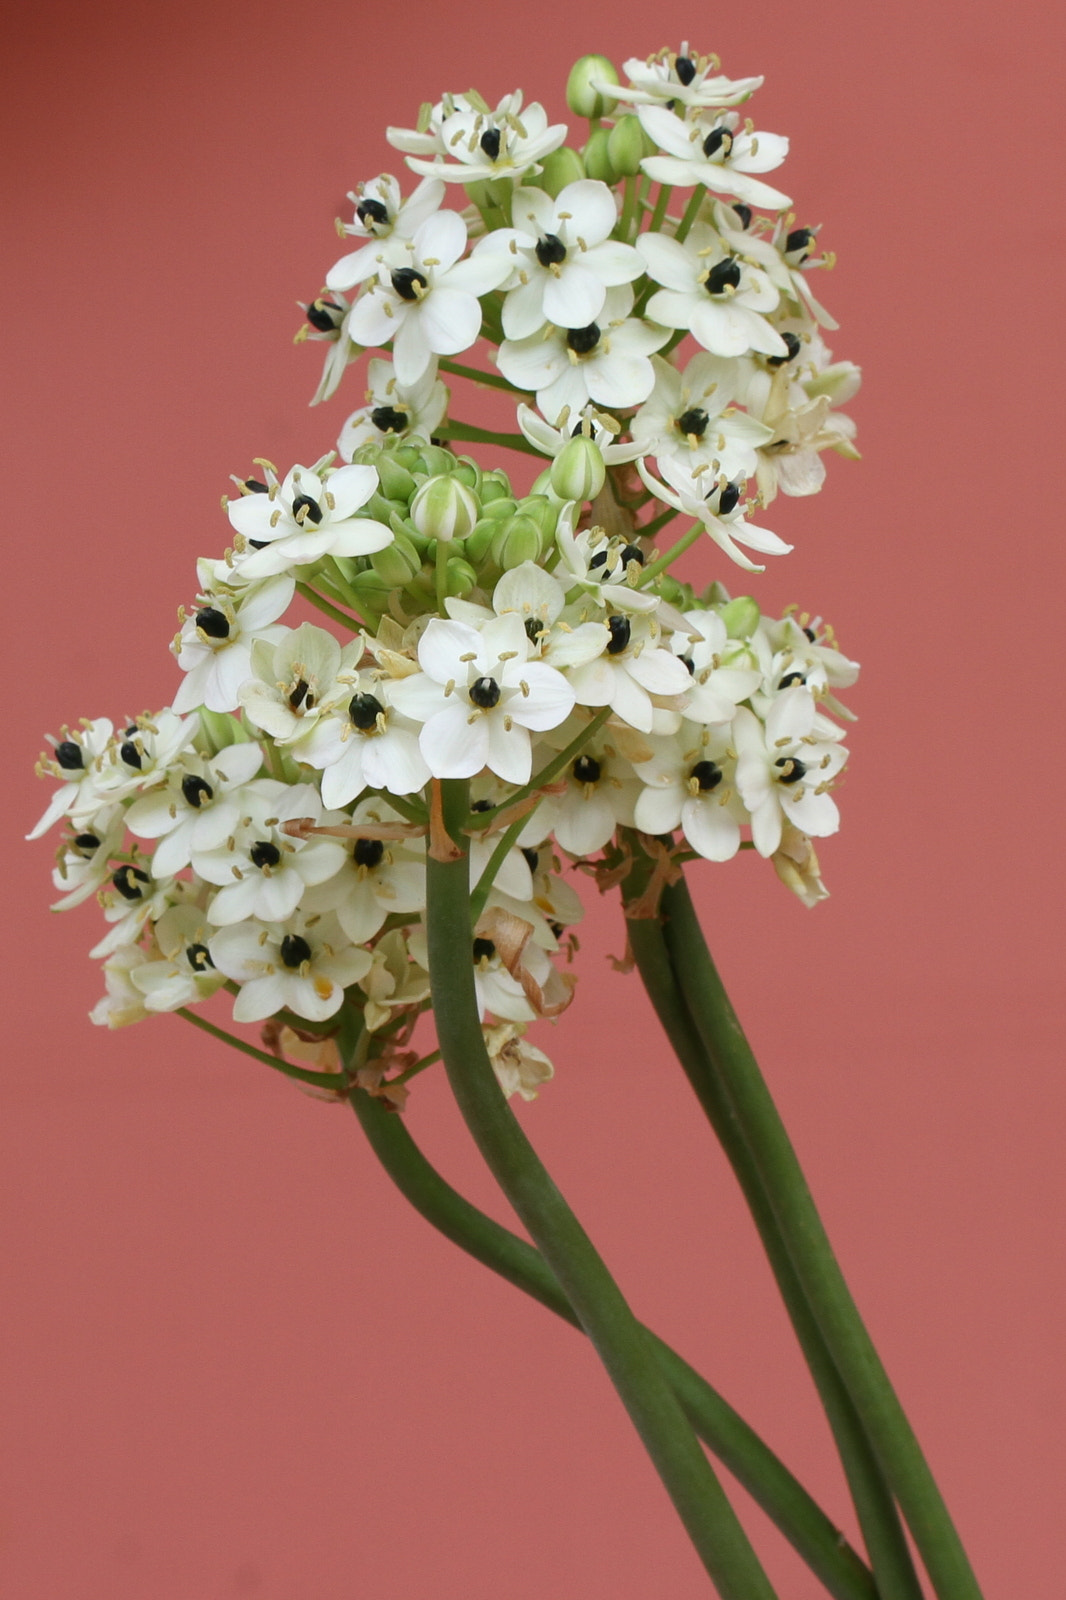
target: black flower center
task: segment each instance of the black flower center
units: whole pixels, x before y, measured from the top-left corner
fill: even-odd
[[[356,865],[369,868],[376,868],[382,860],[385,852],[384,844],[381,840],[369,838],[357,838],[353,848],[353,859]]]
[[[242,486],[247,493],[265,494],[269,494],[269,489],[267,484],[254,478],[250,477],[242,481]]]
[[[572,771],[575,781],[584,784],[594,784],[598,782],[601,776],[602,769],[600,764],[593,756],[582,754],[575,759],[572,766]]]
[[[419,270],[412,268],[401,268],[392,271],[391,276],[392,285],[396,293],[403,299],[410,302],[418,300],[420,296],[419,291],[428,288],[428,279]]]
[[[522,853],[531,872],[535,872],[539,864],[539,854],[537,850],[523,846]]]
[[[545,268],[562,263],[567,257],[567,248],[557,235],[549,233],[539,239],[535,247],[535,253],[540,264]]]
[[[705,759],[696,763],[691,770],[690,778],[695,779],[701,793],[711,792],[722,782],[723,774],[717,764],[710,760]]]
[[[677,77],[683,86],[690,86],[696,75],[696,67],[692,59],[682,56],[678,56],[675,61],[675,69]]]
[[[715,264],[709,271],[705,280],[706,291],[711,295],[720,295],[739,287],[741,280],[741,270],[735,258],[727,257]]]
[[[815,240],[815,234],[810,228],[802,227],[791,230],[787,237],[785,243],[785,255],[798,254],[798,261],[794,264],[799,264],[806,259]]]
[[[210,800],[215,796],[212,786],[201,776],[194,774],[188,774],[182,779],[181,788],[183,797],[188,804],[195,809],[199,809],[205,801]]]
[[[792,671],[783,676],[778,687],[783,690],[796,685],[803,685],[806,680],[804,674],[798,671]]]
[[[380,226],[389,224],[389,214],[385,205],[379,201],[372,199],[363,199],[356,205],[356,213],[359,219],[365,226],[376,225]]]
[[[622,566],[626,567],[630,561],[635,561],[643,567],[645,560],[644,554],[636,545],[628,544],[622,549],[620,558]]]
[[[348,714],[353,727],[362,732],[368,732],[376,728],[377,718],[384,713],[384,707],[375,695],[367,693],[353,695],[348,706]]]
[[[606,653],[613,655],[619,655],[629,646],[631,635],[631,624],[627,617],[620,615],[615,615],[607,618],[607,626],[610,634],[610,638],[606,646]]]
[[[313,696],[308,695],[309,686],[306,679],[301,677],[288,696],[288,702],[293,711],[298,710],[306,698],[308,709],[313,705]]]
[[[682,435],[687,436],[703,437],[709,422],[709,416],[702,408],[692,407],[685,411],[677,420],[677,426]]]
[[[55,751],[55,757],[58,764],[63,770],[74,771],[83,769],[84,764],[82,747],[73,740],[64,740],[57,745]]]
[[[499,703],[501,696],[500,686],[496,680],[489,676],[483,676],[478,678],[471,684],[468,692],[471,702],[476,706],[482,709],[492,709]]]
[[[781,757],[776,760],[775,766],[780,769],[778,776],[781,783],[791,785],[797,783],[805,776],[807,769],[805,763],[796,757]]]
[[[214,965],[207,946],[198,942],[187,947],[186,954],[189,965],[194,971],[201,972],[214,967]]]
[[[317,526],[322,522],[323,514],[322,508],[316,500],[308,495],[301,493],[294,497],[292,504],[292,517],[301,527],[309,522]]]
[[[401,433],[407,428],[409,420],[407,414],[392,406],[378,406],[371,412],[370,419],[375,428],[382,433]]]
[[[481,135],[479,143],[481,149],[493,162],[498,159],[501,147],[501,133],[498,128],[492,127],[485,130]]]
[[[774,367],[780,367],[796,358],[801,348],[801,341],[795,334],[789,331],[785,331],[780,335],[787,347],[787,355],[771,356],[767,358],[767,364]]]
[[[276,845],[269,841],[261,840],[254,843],[249,853],[250,858],[253,864],[260,869],[277,867],[281,860],[281,851]]]
[[[729,129],[723,126],[718,126],[712,130],[704,140],[702,146],[705,156],[709,159],[721,151],[724,157],[728,157],[734,144],[733,136]]]
[[[569,348],[579,355],[589,354],[597,345],[601,336],[601,330],[597,324],[591,323],[585,327],[568,330],[566,342]]]
[[[142,766],[142,752],[136,743],[131,740],[126,740],[120,747],[120,757],[125,764],[139,770]]]
[[[71,842],[73,848],[86,856],[92,855],[99,847],[101,842],[98,836],[90,832],[85,832],[75,836]]]
[[[473,959],[476,964],[484,959],[490,959],[496,955],[496,946],[492,940],[482,937],[478,937],[473,940]]]
[[[738,216],[742,226],[745,230],[750,226],[753,214],[751,207],[739,201],[732,202],[732,208]]]
[[[546,625],[540,618],[534,617],[527,617],[524,622],[524,630],[531,643],[536,643],[539,638],[541,633],[545,631]]]
[[[312,952],[309,943],[300,935],[286,934],[281,943],[280,952],[284,965],[294,970],[299,968],[304,962],[310,961]]]
[[[317,299],[308,304],[306,311],[307,321],[317,330],[323,332],[331,332],[337,325],[337,320],[332,313],[341,311],[334,303],[321,299]]]
[[[144,887],[150,881],[147,873],[136,867],[127,864],[119,867],[112,876],[112,883],[121,896],[130,901],[137,901],[143,897]]]
[[[205,607],[198,611],[195,618],[196,625],[199,630],[210,638],[219,639],[227,638],[230,633],[230,623],[224,614],[215,607]]]
[[[732,483],[725,483],[718,492],[717,515],[727,516],[735,509],[739,502],[741,494],[740,486]]]

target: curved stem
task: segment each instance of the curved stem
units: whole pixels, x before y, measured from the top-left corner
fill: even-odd
[[[982,1600],[975,1575],[915,1436],[864,1325],[834,1255],[790,1141],[708,951],[684,880],[663,892],[664,935],[678,982],[698,1031],[716,1067],[738,1125],[755,1158],[781,1236],[828,1349],[908,1525],[939,1600]]]
[[[255,1047],[199,1016],[189,1008],[181,1007],[174,1013],[207,1033],[278,1072],[297,1081],[337,1093],[343,1090],[344,1084],[339,1074],[328,1074],[300,1068]]]
[[[494,431],[450,419],[438,431],[438,436],[458,442],[486,443],[529,455],[546,462],[546,458],[521,434]]]
[[[629,921],[629,940],[640,975],[673,1048],[738,1180],[834,1438],[876,1579],[880,1600],[922,1600],[922,1592],[892,1498],[849,1396],[828,1353],[779,1232],[756,1165],[717,1079],[679,988],[657,917]]]
[[[836,1600],[879,1600],[869,1571],[810,1495],[722,1396],[664,1342],[648,1330],[665,1374],[699,1436],[764,1510]],[[411,1136],[403,1118],[360,1089],[352,1090],[351,1105],[380,1163],[400,1191],[428,1222],[469,1254],[581,1331],[580,1321],[538,1250],[468,1202],[431,1166]]]
[[[771,1600],[773,1589],[660,1368],[645,1330],[636,1320],[592,1244],[533,1149],[507,1103],[487,1055],[478,1015],[471,956],[468,861],[460,829],[468,814],[468,786],[456,779],[442,782],[444,818],[459,851],[454,861],[427,860],[427,930],[432,1000],[442,1056],[455,1100],[490,1170],[559,1281],[631,1417],[705,1567],[724,1600]]]

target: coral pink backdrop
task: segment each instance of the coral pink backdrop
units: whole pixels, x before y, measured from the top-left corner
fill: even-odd
[[[841,263],[818,287],[843,325],[833,349],[864,364],[858,466],[831,458],[828,488],[815,500],[777,502],[771,524],[797,547],[757,584],[770,607],[794,600],[827,616],[863,669],[841,835],[822,852],[833,899],[806,912],[752,859],[694,873],[705,921],[797,1142],[857,1295],[994,1600],[1059,1594],[1063,1419],[1062,890],[1061,194],[1054,138],[1062,51],[1050,5],[815,4],[726,8],[705,32],[696,9],[543,2],[535,7],[237,3],[44,4],[6,22],[6,452],[8,836],[4,1413],[0,1562],[4,1591],[19,1600],[366,1600],[705,1595],[706,1581],[599,1368],[579,1337],[438,1239],[381,1177],[349,1111],[320,1104],[170,1018],[111,1035],[86,1022],[100,983],[84,953],[96,937],[93,912],[49,915],[49,845],[17,842],[46,804],[29,770],[45,732],[78,715],[122,715],[167,702],[177,681],[166,646],[198,556],[225,543],[218,496],[261,453],[285,465],[328,449],[357,389],[309,412],[320,357],[290,340],[338,247],[330,226],[353,182],[399,164],[382,131],[446,89],[524,90],[561,114],[567,66],[584,49],[622,57],[688,38],[735,74],[766,73],[758,124],[792,135],[786,186]],[[522,1120],[642,1313],[707,1371],[851,1529],[826,1433],[733,1189],[632,979],[607,965],[624,938],[614,904],[589,916],[578,1002],[547,1042],[559,1075]],[[440,1084],[425,1079],[410,1109],[412,1128],[459,1187],[503,1216]],[[821,1592],[756,1517],[786,1600]]]

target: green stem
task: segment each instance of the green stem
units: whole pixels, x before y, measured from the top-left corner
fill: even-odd
[[[435,592],[438,610],[442,619],[447,617],[446,599],[448,594],[448,577],[447,566],[449,542],[439,538],[436,543],[435,562]]]
[[[427,932],[432,999],[439,1043],[453,1095],[483,1158],[553,1272],[591,1339],[656,1468],[707,1571],[724,1600],[771,1600],[772,1588],[657,1361],[649,1359],[651,1344],[564,1198],[541,1163],[507,1103],[486,1052],[475,995],[469,914],[469,865],[457,822],[469,813],[468,786],[457,779],[443,781],[443,812],[460,852],[455,861],[427,860]]]
[[[694,544],[704,530],[704,523],[697,522],[682,535],[674,546],[660,557],[643,568],[641,574],[641,587],[650,578],[665,570]]]
[[[521,787],[505,801],[487,811],[474,813],[464,825],[480,831],[491,826],[498,815],[536,793],[538,789],[549,783],[579,754],[586,743],[606,722],[611,714],[611,706],[605,706],[597,711],[582,730],[564,749],[533,776],[528,784]]]
[[[668,185],[660,185],[654,209],[650,219],[648,231],[653,232],[661,231],[666,215],[672,191],[672,187]]]
[[[617,235],[620,240],[628,243],[633,225],[637,212],[637,202],[639,194],[639,185],[637,177],[629,176],[625,178],[624,189],[624,202],[617,230]]]
[[[438,430],[437,436],[457,441],[490,444],[535,457],[544,461],[542,453],[534,448],[522,434],[493,431],[450,419]]]
[[[638,536],[642,538],[652,537],[670,522],[678,514],[673,507],[669,507],[666,511],[642,525],[635,530]]]
[[[440,370],[454,376],[462,377],[479,384],[504,390],[512,394],[514,393],[513,386],[499,374],[487,372],[441,357],[438,364]]]
[[[687,236],[700,211],[706,191],[703,185],[697,185],[687,205],[677,229],[675,236],[678,242],[683,242]]]
[[[755,1162],[718,1083],[677,982],[658,918],[641,918],[628,921],[630,945],[645,988],[690,1083],[719,1140],[741,1188],[833,1434],[877,1582],[879,1600],[922,1600],[922,1593],[893,1502],[853,1406],[828,1353],[781,1237]]]
[[[307,584],[298,581],[295,586],[296,592],[325,615],[354,633],[358,633],[364,624],[360,618],[351,616],[333,605]]]
[[[475,926],[482,912],[496,877],[506,857],[525,828],[536,806],[514,820],[502,834],[470,895],[470,923]]]
[[[698,1435],[769,1516],[836,1600],[879,1600],[869,1571],[810,1495],[726,1400],[671,1348],[650,1332],[661,1366]],[[473,1257],[581,1331],[581,1322],[537,1249],[469,1203],[432,1167],[412,1138],[404,1120],[362,1090],[352,1090],[351,1104],[377,1157],[401,1193],[429,1223]]]
[[[188,1008],[176,1009],[174,1014],[181,1017],[215,1038],[292,1079],[336,1092],[345,1090],[344,1079],[338,1074],[327,1074],[299,1068],[253,1046],[204,1019]]]
[[[826,1345],[903,1514],[939,1600],[982,1600],[975,1575],[915,1436],[860,1317],[833,1252],[790,1141],[708,951],[684,880],[663,892],[663,913],[667,946],[679,984],[699,1034],[716,1067],[739,1128],[754,1155],[781,1236]]]

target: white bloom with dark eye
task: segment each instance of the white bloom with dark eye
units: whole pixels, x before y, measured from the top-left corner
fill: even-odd
[[[117,732],[99,759],[99,784],[101,795],[109,801],[120,800],[163,783],[170,768],[182,752],[190,746],[198,730],[198,720],[193,717],[180,718],[169,708],[155,715],[144,714]]]
[[[93,958],[109,956],[123,946],[137,941],[148,924],[157,920],[186,887],[169,876],[156,878],[151,869],[154,864],[147,859],[134,854],[133,859],[121,863],[111,873],[109,886],[101,891],[99,897],[107,921],[112,924],[111,930],[91,949],[90,954]]]
[[[796,321],[779,327],[792,352],[788,361],[769,360],[764,368],[752,362],[743,397],[748,410],[772,429],[772,439],[760,449],[757,479],[764,501],[772,500],[779,489],[790,495],[807,495],[819,491],[826,476],[820,453],[830,448],[850,459],[859,458],[853,443],[856,428],[851,418],[833,408],[849,399],[860,388],[861,370],[851,362],[834,363],[818,332]]]
[[[353,308],[349,327],[353,338],[365,346],[392,345],[396,376],[403,385],[415,385],[429,367],[434,355],[453,355],[469,348],[480,334],[482,315],[478,297],[498,286],[509,271],[508,262],[500,256],[477,248],[469,258],[461,261],[467,242],[467,224],[457,212],[439,211],[427,219],[405,246],[402,263],[384,262]]]
[[[321,403],[336,392],[348,364],[360,354],[360,347],[352,342],[348,327],[351,307],[346,296],[334,291],[332,295],[322,295],[303,307],[308,320],[296,335],[295,342],[311,341],[327,343],[327,348],[320,381],[311,401],[312,406]]]
[[[836,741],[825,738],[813,696],[805,687],[795,686],[777,695],[763,723],[748,709],[740,708],[732,727],[737,757],[737,788],[752,821],[753,843],[765,858],[777,852],[786,820],[811,837],[824,837],[838,831],[840,814],[829,790],[847,758],[847,751]]]
[[[531,1101],[537,1097],[540,1086],[554,1076],[554,1066],[545,1054],[525,1039],[525,1026],[512,1021],[483,1027],[486,1050],[505,1097],[510,1098],[517,1092],[524,1101]]]
[[[562,849],[579,858],[592,855],[605,846],[620,825],[634,826],[634,807],[641,790],[628,755],[645,757],[651,753],[643,739],[637,740],[626,727],[606,727],[590,739],[556,780],[565,783],[564,793],[546,795],[531,818],[530,830],[546,837],[550,834]],[[552,743],[563,749],[569,737],[576,736],[582,724],[577,713],[553,735]]]
[[[292,837],[285,824],[309,817],[314,824],[342,821],[340,813],[323,812],[318,791],[310,784],[291,785],[267,778],[247,784],[241,792],[242,814],[235,830],[218,847],[193,851],[192,867],[201,878],[220,887],[207,912],[212,925],[224,926],[255,917],[265,921],[286,921],[295,911],[309,886],[323,883],[342,867],[346,855],[342,843],[329,837]]]
[[[311,467],[294,466],[280,483],[272,468],[265,468],[268,493],[248,493],[227,503],[229,519],[236,532],[253,548],[239,560],[244,578],[267,578],[316,561],[327,555],[347,557],[370,555],[393,542],[393,530],[374,520],[356,515],[379,486],[376,469],[368,465],[347,465],[330,470],[328,455]]]
[[[251,650],[257,638],[277,643],[287,630],[277,621],[291,602],[296,582],[290,573],[250,584],[239,592],[207,590],[198,597],[196,611],[183,619],[180,631],[172,646],[180,668],[187,674],[172,703],[178,713],[203,707],[216,712],[234,711],[238,705],[238,689],[252,675]]]
[[[350,817],[352,827],[366,826],[367,832],[344,842],[344,862],[340,869],[321,885],[309,890],[302,904],[305,911],[333,910],[348,937],[356,944],[364,943],[378,933],[388,916],[397,913],[418,913],[425,908],[425,846],[419,838],[382,838],[377,835],[404,823],[402,818],[385,802],[375,797],[361,801]]]
[[[792,204],[788,196],[752,175],[776,169],[788,154],[789,140],[777,134],[755,131],[749,121],[739,133],[736,113],[728,113],[712,122],[705,120],[683,120],[661,105],[640,106],[637,113],[645,131],[666,155],[649,156],[641,162],[642,170],[657,183],[686,187],[702,185],[712,192],[732,196],[747,204],[779,212]]]
[[[211,959],[207,942],[214,930],[210,928],[201,909],[187,901],[167,909],[153,926],[156,948],[155,958],[133,968],[129,975],[131,983],[143,996],[146,1009],[151,1013],[169,1012],[201,1002],[217,990],[225,980]]]
[[[536,390],[537,406],[546,417],[558,417],[565,407],[577,414],[591,401],[599,405],[623,409],[638,405],[647,398],[654,386],[654,371],[648,357],[670,338],[666,328],[628,316],[633,304],[633,292],[627,284],[607,291],[600,318],[583,327],[557,328],[546,336],[538,334],[519,340],[505,339],[498,350],[498,370],[518,389]]]
[[[521,786],[529,780],[531,769],[530,731],[546,731],[562,722],[574,705],[574,691],[561,673],[539,661],[530,660],[532,646],[519,616],[509,613],[477,627],[433,617],[422,634],[417,651],[421,672],[392,685],[393,700],[403,712],[424,724],[418,739],[423,756],[434,777],[471,777],[486,767],[507,781]]]
[[[366,995],[365,1020],[368,1030],[375,1031],[385,1026],[397,1008],[417,1006],[429,996],[430,988],[425,932],[419,927],[405,930],[394,929],[381,936],[370,953],[371,965],[358,981]]]
[[[437,362],[434,358],[414,384],[400,384],[392,362],[374,357],[368,363],[366,404],[346,419],[338,441],[338,451],[343,460],[350,462],[358,448],[369,443],[381,444],[384,440],[404,440],[415,436],[429,442],[439,427],[447,411],[449,391],[437,375]]]
[[[630,58],[622,65],[629,82],[625,88],[600,82],[593,85],[600,93],[633,105],[679,105],[701,107],[724,107],[738,104],[749,98],[765,81],[762,76],[731,80],[721,75],[718,58],[714,55],[693,57],[686,41],[676,53],[666,48],[645,60]]]
[[[830,267],[834,258],[825,254],[817,258],[813,253],[819,228],[795,227],[793,214],[775,219],[769,238],[763,235],[731,204],[719,202],[714,207],[715,226],[729,248],[762,268],[784,297],[793,301],[824,327],[835,330],[839,325],[814,297],[802,266]]]
[[[638,245],[650,276],[662,286],[648,301],[647,316],[669,328],[689,330],[705,350],[722,357],[738,357],[752,350],[773,356],[789,356],[788,345],[765,318],[779,304],[779,293],[764,272],[725,250],[715,231],[707,225],[695,223],[684,243],[655,232],[638,235]]]
[[[113,805],[95,812],[91,827],[78,828],[61,842],[52,874],[53,886],[62,892],[60,899],[52,904],[51,910],[65,910],[82,903],[102,888],[110,876],[110,860],[120,853],[125,833],[124,811],[120,805]]]
[[[590,437],[598,447],[605,465],[629,462],[641,453],[639,446],[631,441],[615,442],[622,426],[613,416],[605,415],[589,404],[576,413],[565,407],[556,417],[554,427],[525,403],[519,403],[516,414],[519,426],[526,440],[546,456],[557,457],[573,437]]]
[[[446,601],[449,617],[477,628],[496,616],[516,615],[521,621],[535,657],[560,670],[594,658],[601,653],[608,638],[605,626],[599,621],[576,622],[571,619],[563,620],[566,592],[556,578],[534,562],[528,560],[504,573],[493,591],[493,611],[469,602],[453,599]]]
[[[255,727],[269,734],[276,743],[288,743],[308,733],[321,715],[323,699],[333,690],[339,672],[356,664],[364,650],[361,638],[349,642],[342,650],[331,634],[310,622],[290,631],[275,645],[258,640],[251,653],[252,676],[240,687],[239,700],[247,720]]]
[[[740,824],[747,818],[736,794],[728,729],[698,728],[688,721],[671,740],[650,740],[655,750],[650,760],[636,765],[637,774],[646,786],[635,804],[635,823],[644,832],[655,835],[669,833],[680,826],[689,845],[708,860],[723,861],[733,858],[741,844]]]
[[[702,352],[689,361],[683,372],[659,356],[651,357],[657,380],[652,394],[629,424],[638,454],[655,458],[676,457],[690,473],[701,465],[730,480],[745,480],[756,472],[759,448],[773,438],[773,429],[751,417],[733,403],[742,378],[738,362]]]
[[[262,765],[262,751],[256,743],[240,742],[224,748],[213,757],[204,759],[190,751],[168,776],[167,786],[137,799],[126,814],[127,827],[139,838],[158,840],[151,863],[157,876],[172,875],[187,867],[195,854],[219,848],[238,827],[241,818],[243,787],[255,778]]]
[[[297,759],[322,771],[321,789],[324,802],[331,807],[345,806],[371,787],[404,796],[421,790],[432,776],[419,748],[417,726],[406,718],[395,694],[399,683],[377,670],[344,673],[322,709],[323,713],[313,730],[292,749]]]
[[[148,953],[137,944],[127,944],[110,954],[103,967],[106,992],[88,1014],[94,1024],[116,1029],[146,1019],[150,1014],[146,1008],[144,997],[132,982],[132,973],[149,960]]]
[[[451,182],[466,183],[500,178],[517,179],[566,140],[566,124],[549,125],[543,106],[533,101],[522,110],[522,92],[517,90],[503,98],[494,111],[477,95],[446,97],[432,112],[427,133],[389,127],[385,134],[392,146],[407,152],[407,165],[416,172]]]
[[[345,988],[363,978],[371,967],[371,953],[351,945],[334,916],[302,916],[297,914],[284,924],[254,921],[223,927],[213,934],[208,947],[215,966],[227,977],[242,985],[234,1003],[233,1016],[236,1022],[260,1021],[286,1008],[307,1020],[322,1021],[336,1014],[343,1002]]]
[[[564,187],[555,199],[537,188],[516,189],[513,199],[514,228],[497,230],[487,236],[484,249],[505,254],[510,268],[502,314],[503,331],[509,340],[520,340],[539,333],[547,323],[562,328],[583,328],[597,320],[603,310],[608,288],[629,283],[645,270],[638,250],[609,237],[619,220],[614,195],[605,183],[583,178]]]
[[[858,680],[859,664],[846,657],[837,646],[832,630],[825,627],[819,634],[820,619],[788,615],[778,621],[763,618],[760,629],[775,654],[765,674],[771,692],[802,684],[812,692],[821,707],[846,720],[855,720],[854,713],[840,703],[833,692],[837,688],[849,688]],[[752,703],[759,714],[769,708],[756,695]]]
[[[675,632],[671,639],[672,648],[692,674],[684,712],[687,721],[705,724],[731,723],[738,705],[758,689],[762,676],[747,645],[728,639],[726,627],[720,616],[712,610],[695,610],[684,613],[688,632]]]
[[[675,509],[702,522],[713,539],[738,565],[749,571],[765,570],[749,560],[738,547],[738,542],[763,554],[787,554],[792,548],[774,533],[746,522],[739,487],[698,469],[692,474],[675,458],[665,457],[658,464],[666,485],[654,478],[640,459],[637,464],[640,477],[655,496]]]
[[[100,760],[112,740],[113,724],[109,719],[83,720],[76,729],[63,728],[59,739],[48,736],[52,751],[43,753],[37,764],[37,775],[57,777],[65,780],[54,793],[44,814],[26,837],[29,841],[41,837],[60,817],[69,816],[75,824],[88,819],[106,802],[100,788]]]
[[[579,705],[590,707],[610,706],[617,716],[641,732],[649,734],[656,725],[656,705],[666,700],[665,710],[672,712],[676,727],[679,697],[687,691],[691,681],[686,666],[669,650],[661,647],[659,626],[651,616],[615,613],[606,617],[607,641],[603,653],[596,659],[569,670],[567,675]]]
[[[396,264],[402,264],[402,246],[411,239],[425,220],[439,209],[445,193],[444,184],[438,180],[425,180],[403,201],[397,180],[389,174],[382,174],[347,196],[355,206],[354,222],[344,226],[343,232],[367,242],[335,263],[326,276],[326,285],[332,291],[347,291],[375,275],[382,260],[396,258]]]

